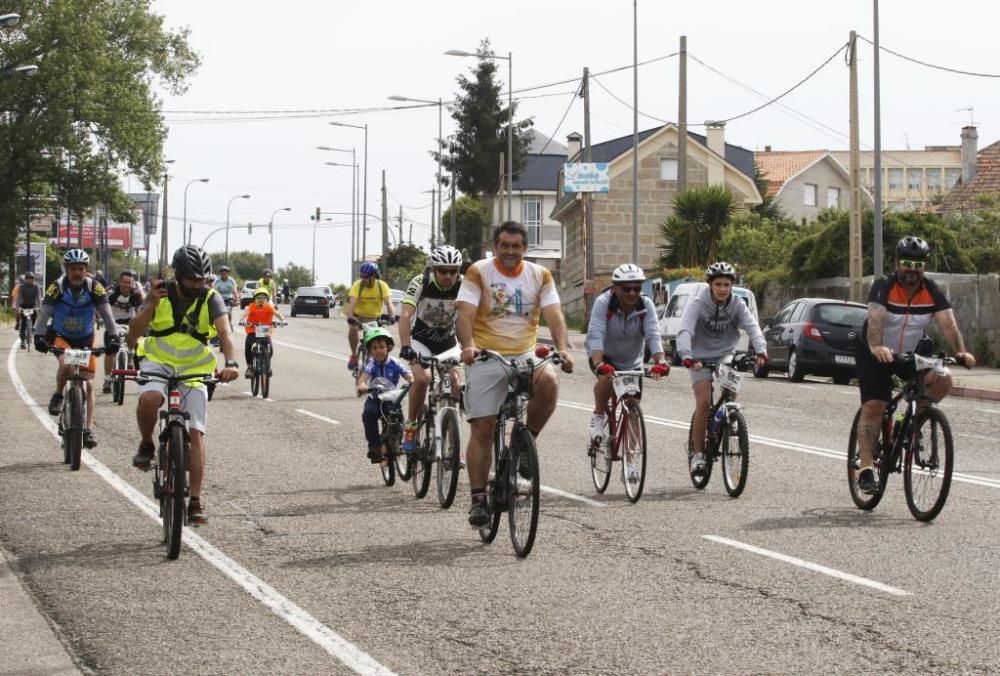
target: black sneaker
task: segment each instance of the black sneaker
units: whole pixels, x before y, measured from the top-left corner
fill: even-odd
[[[480,499],[474,498],[469,512],[468,521],[471,526],[476,529],[486,528],[490,522],[490,515],[484,494]]]
[[[104,379],[102,387],[102,393],[107,394],[111,393],[112,387],[112,382],[108,379]]]
[[[877,482],[873,471],[871,467],[861,470],[858,476],[857,484],[859,491],[867,495],[875,495],[878,490]]]
[[[60,414],[61,412],[63,401],[63,395],[60,391],[51,396],[48,406],[48,411],[50,414],[55,416]]]
[[[93,431],[89,428],[83,429],[82,438],[82,442],[84,447],[88,449],[92,449],[97,446],[97,442],[93,435]]]
[[[367,453],[368,458],[372,464],[379,464],[383,461],[382,453],[380,453],[378,449],[374,448],[370,448]]]
[[[150,467],[155,451],[155,447],[153,443],[145,444],[141,443],[138,450],[132,461],[133,466],[144,471],[148,471]]]
[[[200,501],[200,499],[192,497],[189,502],[188,509],[188,521],[189,525],[196,526],[204,525],[208,522],[208,518],[204,506]]]

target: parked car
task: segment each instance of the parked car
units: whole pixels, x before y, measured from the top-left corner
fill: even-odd
[[[662,312],[658,311],[658,322],[665,352],[673,356],[672,360],[675,366],[680,363],[676,353],[676,337],[681,325],[681,319],[684,309],[691,298],[703,288],[707,286],[707,282],[686,282],[676,286]],[[747,304],[754,318],[758,320],[758,310],[755,296],[752,291],[744,287],[734,286],[733,291],[734,295]],[[749,344],[749,336],[740,328],[740,338],[736,350],[747,351]]]
[[[329,289],[326,287],[299,287],[295,293],[295,297],[292,303],[290,313],[292,318],[305,314],[321,315],[325,318],[330,318],[330,313],[331,303],[328,295]]]
[[[762,328],[767,344],[769,364],[762,368],[755,368],[754,375],[761,378],[766,377],[770,371],[784,371],[791,382],[799,382],[808,374],[832,377],[837,384],[848,384],[851,378],[856,377],[856,337],[861,334],[868,307],[862,304],[826,298],[803,298],[791,301],[772,318],[766,319]]]
[[[258,280],[246,280],[242,289],[240,297],[240,308],[243,309],[253,301],[253,293],[258,285]]]

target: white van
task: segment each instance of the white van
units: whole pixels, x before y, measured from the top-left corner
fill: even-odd
[[[665,351],[673,356],[673,361],[676,366],[679,362],[676,355],[676,336],[680,328],[682,314],[689,300],[701,289],[708,285],[704,282],[685,282],[676,286],[658,320],[662,339]],[[734,286],[733,293],[746,303],[755,320],[759,321],[758,309],[755,296],[752,291],[744,287]],[[737,350],[744,351],[748,349],[749,343],[749,336],[741,329]]]

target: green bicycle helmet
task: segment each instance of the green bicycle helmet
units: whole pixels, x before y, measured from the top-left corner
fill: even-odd
[[[366,350],[372,341],[378,338],[383,338],[387,341],[390,352],[394,346],[394,341],[390,332],[384,328],[380,327],[366,332],[363,339]]]

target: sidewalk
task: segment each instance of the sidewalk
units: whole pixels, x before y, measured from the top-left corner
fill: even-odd
[[[951,369],[954,381],[954,386],[949,396],[995,401],[1000,401],[1000,369],[989,368],[978,366],[970,371],[960,366],[952,366]],[[569,330],[569,338],[571,347],[578,350],[583,349],[585,335],[573,330]],[[540,343],[551,344],[551,335],[549,329],[541,325],[538,330],[538,339]]]
[[[35,674],[58,675],[81,674],[42,613],[35,605],[28,591],[22,585],[17,575],[7,562],[13,557],[4,550],[0,548],[0,675],[13,674]]]

